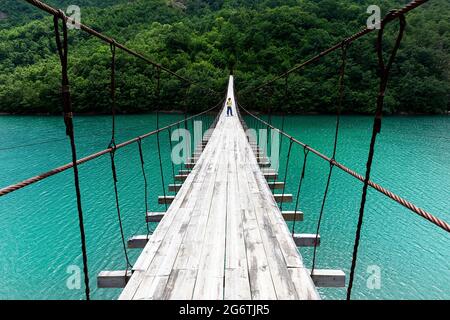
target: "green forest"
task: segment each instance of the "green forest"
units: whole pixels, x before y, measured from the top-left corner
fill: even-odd
[[[378,4],[382,10],[382,15],[409,2],[405,0],[374,1],[370,0],[134,0],[45,0],[48,4],[65,10],[71,3],[81,7],[81,22],[111,37],[198,84],[189,86],[170,75],[162,73],[160,98],[156,99],[156,70],[151,66],[119,50],[117,54],[117,107],[121,113],[152,112],[156,110],[180,110],[199,111],[215,104],[222,97],[231,68],[235,76],[235,85],[241,102],[252,110],[294,113],[324,113],[336,111],[338,91],[338,76],[341,56],[339,51],[289,76],[287,93],[285,97],[285,79],[281,79],[272,86],[254,93],[245,93],[248,88],[253,88],[315,55],[363,28],[369,15],[365,11],[370,4]],[[0,113],[57,113],[61,111],[60,82],[60,66],[56,51],[52,17],[22,0],[2,0],[0,7]],[[430,0],[430,2],[408,14],[405,36],[392,71],[385,102],[385,113],[390,114],[447,113],[450,108],[450,0]],[[105,113],[110,111],[110,71],[111,55],[109,45],[79,30],[69,30],[69,71],[74,108],[77,113]],[[375,47],[376,31],[353,43],[349,48],[345,84],[344,112],[366,114],[374,111],[379,82]],[[397,31],[397,22],[386,28],[386,55]],[[202,86],[208,87],[218,93],[211,93]]]

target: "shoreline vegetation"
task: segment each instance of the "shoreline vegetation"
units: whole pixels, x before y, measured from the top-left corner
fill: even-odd
[[[382,115],[386,117],[405,116],[450,116],[450,110],[440,113],[422,113],[418,112],[414,113],[401,112],[397,113],[386,114]],[[50,112],[32,113],[8,112],[0,112],[0,116],[47,116],[51,117],[58,116],[62,116],[62,112],[48,113]],[[296,112],[298,113],[290,112],[281,112],[277,111],[269,114],[273,116],[297,116],[320,115],[336,115],[336,113],[331,112],[325,112],[321,113],[317,112]],[[73,116],[110,116],[112,113],[104,112],[91,112],[79,113],[75,112]],[[156,114],[156,111],[151,111],[149,112],[121,112],[115,113],[118,115],[141,115]],[[176,114],[180,115],[184,114],[184,111],[175,109],[171,110],[163,110],[157,111],[161,114]],[[348,116],[373,116],[373,114],[366,113],[346,112],[345,113],[341,113],[341,115]],[[250,112],[257,115],[269,115],[267,112],[255,109],[249,109]],[[211,114],[216,114],[215,112],[211,112]]]
[[[147,56],[179,74],[196,82],[206,85],[217,92],[222,92],[226,85],[228,70],[232,69],[236,78],[236,88],[241,92],[253,88],[315,55],[365,26],[368,15],[366,11],[372,0],[220,0],[216,1],[194,0],[167,1],[163,0],[78,0],[82,22]],[[53,24],[50,16],[24,2],[15,0],[2,0],[0,27],[0,112],[18,114],[57,114],[61,111],[60,94],[60,67],[55,47]],[[392,70],[384,108],[385,114],[448,114],[450,107],[450,2],[446,0],[433,0],[408,15],[406,33]],[[193,85],[186,94],[185,84],[162,73],[160,101],[155,96],[156,86],[155,69],[118,50],[117,54],[116,77],[117,112],[129,114],[154,112],[158,109],[167,110],[183,110],[186,104],[190,113],[197,113],[214,104],[221,97],[207,93],[202,87]],[[341,55],[337,52],[289,76],[287,99],[285,95],[285,78],[281,79],[269,88],[270,93],[263,90],[238,97],[243,104],[263,112],[271,107],[273,113],[300,114],[331,114],[335,112],[338,98],[337,86]],[[111,53],[109,47],[79,30],[69,30],[69,73],[74,112],[78,114],[107,114],[110,110],[110,77]],[[343,108],[343,114],[373,114],[379,84],[377,56],[374,48],[376,32],[355,42],[348,51]],[[390,9],[404,6],[405,0],[383,0],[378,3],[384,16]],[[396,26],[389,26],[385,39],[385,53],[387,57],[395,36]],[[56,8],[67,8],[72,2],[68,0],[44,0]]]

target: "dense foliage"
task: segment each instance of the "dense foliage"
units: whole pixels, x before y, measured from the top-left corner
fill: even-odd
[[[189,0],[185,1],[147,0],[76,0],[82,11],[82,22],[113,37],[176,72],[220,92],[224,91],[230,67],[234,69],[237,91],[244,91],[265,81],[303,61],[362,28],[368,16],[366,9],[373,0]],[[58,112],[60,108],[60,66],[57,58],[51,17],[23,1],[3,0],[0,9],[0,112]],[[440,113],[450,109],[450,2],[446,0],[433,0],[409,14],[407,31],[393,71],[386,99],[386,113]],[[159,109],[183,109],[186,104],[191,111],[203,109],[213,104],[221,96],[207,94],[205,90],[195,85],[188,88],[181,82],[167,75],[162,75],[161,104],[155,98],[155,69],[122,52],[118,52],[117,82],[118,106],[122,112],[144,112]],[[272,111],[299,112],[331,112],[336,108],[337,78],[341,53],[336,53],[290,76],[288,80],[288,98],[284,97],[284,79],[280,79],[274,86],[262,91],[241,96],[241,101],[251,108],[265,110],[271,105]],[[70,30],[70,77],[75,110],[79,112],[107,112],[109,108],[110,54],[109,46],[78,30]],[[373,112],[378,85],[376,54],[374,48],[376,33],[355,42],[350,48],[346,78],[345,111],[363,113]],[[405,4],[405,0],[378,1],[384,14],[390,9]],[[396,29],[396,23],[389,27],[386,48],[388,52]],[[74,2],[66,0],[48,0],[49,4],[62,8]]]

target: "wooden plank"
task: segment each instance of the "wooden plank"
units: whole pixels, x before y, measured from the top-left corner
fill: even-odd
[[[165,213],[163,212],[148,212],[146,216],[146,222],[160,222],[162,219]]]
[[[318,287],[345,287],[345,274],[342,270],[322,269],[315,269],[311,277],[314,283]],[[309,274],[311,274],[309,270]]]
[[[276,181],[268,181],[269,188],[272,190],[279,189],[283,189],[284,187],[284,182]]]
[[[165,196],[159,196],[158,199],[158,203],[161,204],[167,204],[165,203],[169,204],[173,202],[175,198],[175,196],[167,195]]]
[[[175,261],[169,282],[166,288],[165,296],[170,299],[178,297],[187,297],[192,298],[198,272],[202,250],[205,242],[206,228],[209,217],[211,204],[213,195],[215,178],[218,170],[216,165],[220,158],[220,154],[215,149],[207,150],[206,158],[210,164],[204,171],[204,178],[201,191],[197,194],[197,201],[194,208],[193,216],[186,232],[186,235],[182,243],[177,257]],[[182,276],[179,276],[181,271]],[[185,272],[182,270],[189,270]]]
[[[211,168],[211,164],[204,165],[201,171],[197,174],[196,178],[192,181],[194,186],[191,191],[186,201],[179,206],[177,214],[179,215],[178,219],[182,221],[176,228],[172,227],[167,234],[165,241],[161,243],[159,250],[155,254],[154,258],[146,273],[147,276],[154,276],[153,281],[158,283],[157,287],[152,283],[148,283],[142,290],[138,289],[136,295],[141,296],[147,299],[158,299],[167,296],[170,277],[174,272],[177,258],[181,253],[183,243],[187,237],[187,231],[192,221],[196,221],[195,209],[198,203],[202,204],[202,190],[205,181],[208,177],[208,172]],[[215,155],[215,150],[208,149],[205,153]],[[156,288],[154,291],[146,291],[149,285]],[[205,158],[198,162],[203,163]],[[196,166],[193,171],[196,171]],[[184,216],[182,212],[185,212]]]
[[[314,246],[316,242],[316,235],[314,234],[294,234],[293,237],[294,240],[296,245],[299,247],[314,247]],[[317,238],[317,246],[321,245],[320,244],[320,234]]]
[[[250,287],[249,276],[247,268],[235,268],[231,269],[226,267],[225,272],[225,279],[224,300],[252,300]]]
[[[220,160],[214,188],[214,192],[211,205],[211,209],[208,221],[207,230],[205,241],[199,265],[196,282],[194,290],[193,299],[223,299],[223,294],[225,247],[225,239],[227,187],[227,174],[228,158]],[[219,148],[223,150],[231,141],[226,139]],[[225,127],[223,130],[228,133]]]
[[[100,288],[124,288],[126,285],[132,274],[131,270],[125,271],[127,270],[120,270],[116,271],[102,271],[98,274],[97,279],[97,287]]]
[[[239,174],[239,188],[240,202],[243,218],[244,239],[246,247],[247,262],[251,292],[251,298],[254,300],[275,299],[277,298],[274,285],[268,264],[268,259],[265,250],[256,218],[255,212],[255,208],[251,200],[251,189],[248,183],[248,166],[242,161],[238,166]]]
[[[285,221],[303,221],[304,219],[304,213],[301,211],[282,211],[282,215]]]
[[[127,240],[127,247],[131,249],[142,249],[146,246],[147,242],[148,244],[149,236],[145,235],[136,235]]]
[[[293,197],[292,194],[273,194],[275,201],[280,203],[281,202],[288,203],[286,202],[291,202],[293,201]]]
[[[289,272],[292,280],[296,289],[299,299],[304,300],[319,300],[320,296],[316,289],[307,269],[303,268],[289,268]]]
[[[192,299],[192,288],[194,287],[197,273],[197,270],[193,269],[174,269],[171,274],[168,281],[167,285],[164,291],[163,298],[165,300],[187,300]]]
[[[186,162],[185,165],[186,168],[194,168],[195,164],[195,162]]]
[[[279,244],[276,240],[275,234],[268,216],[273,213],[273,208],[268,205],[259,191],[259,187],[254,174],[261,176],[261,172],[259,170],[247,176],[248,183],[254,184],[255,191],[252,198],[254,204],[256,216],[267,257],[271,274],[273,281],[276,293],[278,299],[298,299],[297,293],[293,284]]]
[[[297,267],[295,268],[303,267],[303,263],[294,241],[291,236],[291,232],[288,228],[282,216],[269,188],[267,186],[267,181],[261,176],[259,168],[255,165],[253,165],[254,177],[257,178],[257,182],[258,188],[254,191],[262,196],[263,201],[268,208],[271,208],[273,213],[268,216],[269,218],[277,240],[284,257],[287,267]]]
[[[263,173],[263,174],[266,179],[272,179],[276,180],[278,178],[278,174],[275,172],[267,172]]]
[[[168,189],[171,192],[177,192],[181,189],[182,185],[183,184],[169,184]]]
[[[178,174],[180,175],[175,175],[174,179],[177,181],[185,181],[187,179],[188,175],[189,174]]]
[[[133,268],[134,272],[130,280],[125,288],[118,299],[124,300],[133,299],[138,289],[146,278],[145,272],[152,261],[162,242],[169,230],[169,227],[174,228],[180,219],[174,219],[176,210],[185,200],[190,194],[190,184],[197,176],[204,164],[200,161],[195,167],[195,170],[190,174],[185,186],[184,185],[167,211],[157,228],[150,238],[149,242],[135,263]]]
[[[278,299],[286,300],[287,299],[298,299],[295,287],[292,282],[280,248],[270,224],[269,220],[267,216],[268,213],[266,209],[255,205],[255,207],[257,214],[257,218],[269,264],[270,271],[272,276],[276,293]]]
[[[250,284],[248,272],[246,249],[244,238],[243,225],[243,213],[240,209],[239,204],[239,191],[237,160],[239,150],[239,143],[235,138],[233,142],[233,149],[228,151],[229,160],[228,171],[227,208],[226,249],[225,272],[224,295],[224,300],[251,300],[251,295]]]

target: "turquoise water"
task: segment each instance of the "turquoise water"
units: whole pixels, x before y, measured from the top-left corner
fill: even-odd
[[[66,284],[69,274],[66,269],[72,265],[82,267],[78,223],[71,170],[0,198],[0,299],[84,299],[84,289],[69,289]],[[369,191],[353,294],[354,299],[450,299],[450,235],[373,190]],[[378,141],[372,176],[374,181],[450,222],[450,117],[392,117],[384,119],[382,131]],[[0,188],[70,161],[69,145],[64,136],[64,126],[61,117],[1,116],[0,121]],[[102,269],[123,269],[125,264],[115,209],[109,157],[105,156],[80,166],[82,196],[85,219],[92,294],[95,299],[115,299],[121,290],[97,289],[95,275]],[[317,268],[342,268],[348,275],[362,184],[343,172],[335,169],[321,229],[322,244],[318,250]],[[116,158],[119,180],[120,200],[126,237],[145,232],[143,181],[141,175],[137,145],[133,144],[118,151]],[[346,116],[342,119],[341,136],[336,159],[360,173],[364,173],[372,121],[370,117]],[[301,208],[305,213],[305,221],[296,224],[296,231],[314,233],[328,170],[328,164],[311,154],[302,193]],[[285,131],[327,154],[331,153],[334,130],[334,116],[292,116],[286,118]],[[107,147],[109,141],[110,118],[106,116],[76,117],[76,132],[80,157]],[[152,211],[163,211],[164,207],[157,205],[157,196],[162,194],[155,138],[151,137],[143,142],[149,186],[149,206]],[[155,115],[118,116],[117,140],[121,141],[152,130],[155,126]],[[287,192],[295,194],[301,165],[302,150],[294,146],[287,181]],[[167,133],[161,133],[161,143],[166,183],[171,183],[171,166]],[[381,272],[380,289],[369,289],[366,284],[369,276],[368,266],[379,266]],[[325,299],[344,299],[346,289],[319,289]],[[181,115],[163,115],[161,121],[166,124],[180,119]],[[312,250],[302,249],[305,264],[310,267]],[[283,140],[282,154],[286,155],[288,141]],[[130,250],[130,257],[134,261],[140,253]],[[284,173],[284,161],[281,161],[280,174]],[[278,116],[273,122],[280,124],[282,119]],[[285,205],[286,210],[294,205]]]

